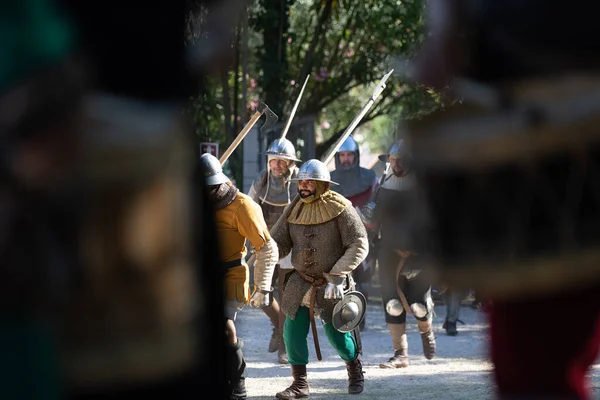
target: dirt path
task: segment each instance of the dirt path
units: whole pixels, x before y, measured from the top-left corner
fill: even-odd
[[[347,395],[347,377],[344,364],[328,343],[323,329],[318,322],[318,328],[323,360],[317,361],[310,333],[309,340],[310,362],[308,366],[309,381],[311,393],[310,399],[408,399],[412,400],[427,399],[443,400],[450,399],[493,399],[494,388],[491,376],[492,366],[487,358],[486,343],[487,337],[485,315],[468,307],[461,307],[461,318],[466,324],[458,326],[459,336],[449,338],[441,328],[445,314],[445,306],[436,306],[437,317],[433,320],[437,339],[437,358],[428,362],[423,356],[420,337],[413,317],[409,316],[408,332],[410,368],[391,370],[380,369],[377,365],[392,355],[389,333],[384,323],[383,312],[378,304],[369,303],[367,316],[367,331],[363,332],[363,361],[365,372],[365,390],[360,397]],[[244,351],[247,361],[247,388],[250,399],[273,399],[275,393],[284,389],[292,382],[289,366],[276,364],[276,353],[268,353],[267,348],[271,333],[271,327],[266,316],[258,309],[245,308],[238,318],[238,333],[245,341]],[[592,381],[595,397],[600,399],[600,365],[598,361],[592,372]]]

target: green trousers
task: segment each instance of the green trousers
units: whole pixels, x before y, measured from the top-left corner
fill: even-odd
[[[301,306],[298,310],[294,320],[286,317],[283,334],[287,352],[288,360],[291,365],[307,365],[309,356],[307,338],[310,327],[309,308]],[[331,323],[324,324],[325,332],[330,343],[344,361],[352,361],[357,358],[358,354],[357,346],[354,338],[350,332],[342,333],[336,330]]]

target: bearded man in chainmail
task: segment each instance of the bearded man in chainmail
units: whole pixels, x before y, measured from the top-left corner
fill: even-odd
[[[237,313],[246,304],[262,307],[268,305],[269,295],[273,290],[271,281],[278,254],[277,245],[270,235],[260,209],[252,199],[240,192],[223,172],[219,160],[207,153],[201,156],[201,163],[204,168],[211,201],[215,210],[215,217],[220,244],[220,253],[222,262],[227,269],[225,277],[226,312],[226,330],[229,346],[227,356],[229,361],[227,370],[230,400],[246,400],[245,377],[245,362],[242,351],[243,343],[237,336],[235,324]],[[246,250],[245,243],[247,239],[257,251],[254,272],[255,292],[250,299],[249,276],[249,269],[245,261]]]
[[[390,164],[391,173],[384,180],[375,197],[364,209],[365,222],[370,227],[381,232],[381,246],[379,254],[379,270],[385,318],[392,338],[394,354],[388,361],[380,364],[380,368],[403,368],[408,366],[408,344],[406,332],[406,313],[412,313],[416,318],[421,336],[424,356],[428,359],[435,358],[436,344],[432,328],[433,302],[431,296],[431,283],[423,271],[425,260],[421,252],[423,243],[414,223],[419,198],[416,189],[416,178],[410,168],[410,155],[403,140],[393,143],[385,157]]]
[[[340,185],[332,187],[332,190],[338,192],[351,201],[353,206],[360,208],[367,204],[371,197],[373,192],[373,188],[377,185],[377,178],[374,171],[360,166],[360,150],[356,141],[350,135],[335,154],[335,170],[331,172],[332,179]],[[353,277],[357,284],[358,290],[363,293],[368,302],[369,295],[369,284],[374,272],[376,256],[374,251],[353,271]],[[360,331],[364,330],[367,319],[363,319],[360,325]],[[374,239],[372,232],[368,232],[370,238]],[[371,250],[375,247],[371,245]]]
[[[350,332],[342,333],[334,328],[332,321],[333,308],[342,298],[345,289],[353,286],[351,273],[366,257],[368,250],[367,234],[363,224],[350,201],[330,189],[331,180],[329,172],[324,164],[317,160],[308,160],[299,170],[297,180],[300,199],[283,222],[272,234],[278,245],[280,259],[290,253],[294,269],[288,276],[282,299],[282,308],[286,316],[284,328],[284,338],[294,381],[291,386],[275,395],[280,399],[294,399],[309,396],[306,367],[308,360],[307,334],[311,324],[317,345],[314,316],[320,316],[330,343],[346,363],[349,379],[348,393],[357,394],[363,392],[364,380],[357,342]]]
[[[269,229],[276,223],[285,208],[297,192],[297,183],[291,180],[296,177],[298,169],[295,163],[302,161],[296,158],[296,152],[292,143],[283,137],[272,142],[265,154],[268,158],[267,168],[260,172],[252,184],[248,194],[260,206]],[[279,302],[271,292],[268,306],[261,308],[269,318],[273,327],[273,331],[268,350],[270,352],[278,351],[278,362],[282,364],[288,363],[285,345],[283,338],[283,328],[285,320],[285,316],[280,308],[281,298],[285,276],[292,268],[289,255],[276,265],[272,283],[273,288],[278,282]]]

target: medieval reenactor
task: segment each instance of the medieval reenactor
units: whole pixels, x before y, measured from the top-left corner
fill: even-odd
[[[260,205],[269,230],[276,223],[285,208],[291,201],[297,193],[297,183],[291,179],[296,178],[298,169],[295,163],[301,161],[296,156],[296,152],[292,143],[283,137],[272,142],[266,153],[268,157],[267,168],[259,173],[253,182],[248,194],[252,199]],[[273,332],[269,344],[268,352],[278,351],[278,362],[282,364],[288,363],[285,345],[283,338],[283,328],[285,317],[280,308],[281,297],[285,275],[292,267],[288,256],[276,265],[272,284],[274,288],[277,280],[279,284],[279,302],[270,294],[269,305],[261,308],[269,318],[273,326]]]
[[[332,180],[340,184],[331,189],[341,194],[352,202],[352,206],[360,208],[367,204],[372,195],[373,189],[377,184],[377,179],[374,171],[360,166],[360,150],[358,145],[352,136],[348,136],[335,154],[335,170],[331,172]],[[357,284],[358,288],[368,300],[368,289],[370,280],[374,272],[376,255],[372,250],[376,247],[371,244],[369,256],[353,272],[353,277]],[[361,321],[360,329],[364,330],[366,318]],[[373,235],[370,231],[369,236],[373,241],[377,239]]]
[[[375,171],[360,166],[360,151],[357,143],[350,135],[340,147],[335,155],[335,170],[331,172],[332,179],[340,185],[331,189],[341,194],[352,202],[353,206],[358,207],[362,207],[370,200],[373,188],[377,184]]]
[[[404,128],[410,141],[426,202],[436,235],[436,264],[443,280],[451,285],[474,288],[485,300],[490,323],[490,353],[498,398],[536,399],[541,398],[587,399],[594,397],[588,374],[600,351],[600,264],[595,257],[599,242],[600,204],[597,194],[599,153],[598,106],[599,26],[596,21],[600,3],[579,0],[546,2],[535,0],[501,2],[486,0],[476,2],[428,1],[428,37],[408,69],[419,84],[445,90],[446,106],[419,121],[410,121]],[[571,321],[563,328],[556,322],[565,318]],[[565,27],[560,33],[554,28],[559,24]],[[533,340],[527,332],[539,332]]]
[[[221,249],[221,259],[227,269],[225,279],[226,311],[225,309],[226,329],[230,347],[227,355],[231,360],[227,373],[231,392],[230,399],[246,399],[245,378],[245,362],[242,351],[243,341],[237,337],[235,323],[237,313],[246,304],[263,307],[268,305],[269,295],[273,290],[271,281],[278,254],[277,245],[270,235],[260,209],[252,199],[238,190],[222,171],[220,162],[212,155],[207,153],[200,156],[206,172],[206,183],[209,189],[209,194],[216,212],[215,216]],[[250,299],[249,268],[245,261],[246,250],[245,243],[247,239],[256,251],[256,259],[254,271],[254,282],[257,290]]]
[[[306,366],[308,362],[307,333],[311,324],[319,359],[320,355],[314,317],[319,315],[330,343],[346,363],[349,379],[348,393],[357,394],[363,392],[364,378],[360,358],[360,344],[350,332],[343,333],[334,326],[334,307],[343,301],[344,291],[353,286],[351,273],[367,255],[368,245],[366,230],[350,201],[329,189],[332,182],[325,164],[317,160],[309,160],[300,167],[297,178],[300,201],[295,204],[287,217],[272,233],[278,244],[280,258],[291,253],[293,272],[289,274],[282,297],[282,308],[286,316],[284,338],[294,380],[291,386],[275,395],[280,399],[293,399],[305,397],[309,394]]]
[[[408,366],[408,344],[406,332],[406,313],[412,313],[416,317],[419,331],[421,335],[424,356],[428,359],[435,357],[436,343],[432,328],[433,302],[431,296],[431,284],[426,274],[422,272],[426,260],[419,254],[422,250],[419,236],[412,223],[418,199],[416,188],[416,179],[410,168],[410,156],[402,139],[391,145],[386,155],[392,171],[384,179],[376,195],[363,214],[371,216],[366,222],[375,229],[380,230],[381,244],[379,255],[379,270],[385,319],[388,325],[392,339],[394,354],[388,361],[380,364],[380,368],[403,368]]]

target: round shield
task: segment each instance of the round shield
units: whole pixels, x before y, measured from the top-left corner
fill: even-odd
[[[335,329],[342,333],[349,332],[355,329],[361,322],[364,319],[367,305],[366,299],[362,293],[357,291],[353,291],[345,294],[342,300],[339,301],[335,306],[333,310],[333,315],[332,322]]]

